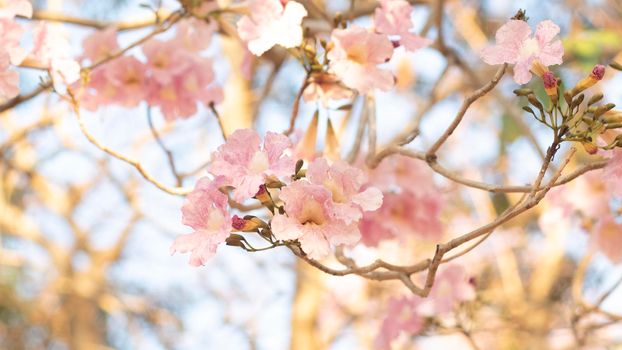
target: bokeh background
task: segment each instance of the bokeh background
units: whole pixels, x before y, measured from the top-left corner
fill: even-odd
[[[169,255],[169,247],[176,236],[190,231],[180,223],[183,199],[162,192],[146,181],[131,167],[100,152],[83,137],[69,105],[54,94],[43,94],[0,114],[0,349],[371,349],[382,318],[386,317],[386,295],[407,294],[402,285],[370,283],[356,277],[330,277],[307,266],[284,248],[251,254],[225,245],[205,267],[189,267],[186,255]],[[538,220],[547,211],[547,204],[502,227],[491,239],[463,259],[478,277],[480,297],[493,311],[463,311],[476,339],[492,349],[576,349],[569,320],[574,305],[570,293],[572,276],[588,245],[588,235],[578,223]],[[547,18],[560,25],[566,51],[564,68],[557,73],[566,81],[577,81],[598,64],[622,56],[622,4],[619,0],[491,1],[446,0],[444,24],[446,40],[484,83],[496,68],[484,65],[477,54],[494,36],[494,31],[520,8],[525,9],[532,25]],[[551,134],[519,109],[522,102],[510,93],[517,85],[507,76],[493,94],[474,105],[441,156],[446,166],[474,178],[493,183],[530,183],[536,174]],[[480,84],[453,66],[444,72],[448,60],[432,47],[412,53],[398,52],[388,64],[399,78],[397,91],[376,94],[379,142],[384,143],[405,130],[416,114],[424,110],[420,137],[411,145],[415,148],[427,145],[450,123],[464,95]],[[215,35],[207,55],[214,58],[217,81],[225,87],[226,101],[219,107],[228,130],[251,125],[261,132],[286,130],[295,95],[305,74],[297,62],[278,50],[255,62],[252,80],[243,79],[239,67],[243,53],[239,44],[224,35]],[[134,109],[107,107],[83,115],[89,129],[106,145],[138,158],[161,182],[175,184],[164,151],[154,139],[148,121],[146,104]],[[151,117],[167,148],[172,152],[186,188],[193,185],[222,139],[215,118],[207,108],[201,108],[194,117],[168,124],[156,110]],[[40,0],[32,2],[42,19],[54,13],[106,23],[129,22],[153,18],[153,8],[169,12],[180,7],[178,1],[88,0]],[[513,198],[464,188],[437,177],[448,204],[443,216],[447,238],[492,220]],[[363,261],[380,257],[405,264],[429,256],[434,242],[388,242],[378,249],[360,247],[352,254]],[[620,277],[622,269],[597,254],[590,264],[582,290],[586,298],[597,297]],[[426,334],[400,339],[398,349],[469,349],[464,336],[438,328]],[[355,102],[351,113],[320,108],[320,136],[329,117],[339,128],[343,155],[353,142],[361,101]],[[614,324],[598,329],[585,349],[621,349],[622,329]],[[622,106],[622,75],[609,71],[599,87],[609,101]],[[414,1],[413,23],[431,39],[437,30],[427,25],[433,1]],[[84,25],[60,24],[70,40],[76,57],[81,54],[81,41],[95,29]],[[305,0],[299,2],[332,14],[349,9],[350,1]],[[21,92],[36,90],[43,72],[20,67]],[[149,32],[149,27],[119,33],[121,48]],[[317,106],[302,103],[297,126],[304,131]],[[622,312],[622,289],[609,296],[602,308],[614,312]],[[369,25],[370,19],[363,11],[357,22]],[[375,2],[359,0],[354,3],[364,9]],[[432,88],[437,89],[435,100],[429,107]],[[583,153],[577,162],[590,160]]]

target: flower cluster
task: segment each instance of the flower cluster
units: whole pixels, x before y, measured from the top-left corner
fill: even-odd
[[[440,214],[444,203],[441,192],[433,180],[431,170],[416,160],[403,156],[394,156],[382,162],[371,174],[369,184],[381,189],[384,195],[384,200],[382,205],[377,211],[365,213],[360,223],[360,228],[362,235],[362,243],[369,246],[376,246],[383,240],[412,237],[429,240],[437,240],[444,234],[440,219]]]
[[[80,78],[80,65],[69,56],[70,46],[68,42],[56,27],[51,26],[45,22],[39,22],[33,30],[33,48],[30,52],[19,45],[24,31],[21,25],[15,21],[15,16],[31,17],[33,11],[31,3],[26,0],[8,0],[0,3],[0,99],[6,99],[14,97],[19,94],[19,75],[15,70],[11,69],[11,65],[18,65],[27,59],[30,65],[47,70],[51,75],[52,80],[57,88],[62,84],[71,84]]]
[[[0,99],[11,98],[15,96],[19,93],[18,82],[19,84],[19,74],[15,71],[10,69],[11,65],[17,65],[22,62],[26,55],[26,51],[20,47],[20,40],[23,33],[22,27],[13,20],[16,15],[28,17],[32,17],[32,6],[28,0],[11,0],[0,6]]]
[[[302,19],[308,14],[302,5],[293,1],[263,0],[252,0],[249,4],[250,15],[241,17],[237,25],[238,33],[253,54],[259,56],[276,45],[291,49],[299,46],[308,63],[306,68],[309,73],[309,79],[303,96],[306,101],[320,100],[325,104],[330,100],[342,99],[351,96],[351,89],[363,94],[371,93],[376,89],[387,91],[394,86],[395,79],[391,71],[378,67],[390,60],[396,47],[402,46],[407,50],[412,51],[429,45],[431,41],[423,38],[412,32],[411,6],[406,0],[380,0],[381,5],[374,14],[374,24],[372,28],[365,28],[355,25],[346,26],[346,22],[331,32],[330,43],[321,41],[325,54],[324,62],[320,62],[315,48],[303,43]]]
[[[590,233],[590,248],[603,253],[613,263],[622,263],[622,225],[619,220],[619,209],[614,205],[622,196],[622,151],[617,149],[611,152],[612,157],[604,169],[588,173],[574,181],[570,184],[556,190],[551,196],[551,200],[554,206],[561,209],[564,220],[568,221],[572,214],[577,214],[585,230]]]
[[[214,85],[215,76],[212,61],[200,55],[209,45],[212,34],[215,30],[215,24],[192,18],[181,20],[177,27],[176,35],[168,40],[151,39],[141,47],[146,59],[146,63],[133,56],[124,55],[94,69],[91,73],[89,81],[82,92],[81,100],[85,108],[95,110],[103,105],[114,104],[129,108],[135,107],[145,99],[150,106],[159,107],[166,119],[187,118],[197,113],[197,101],[206,105],[220,102],[222,98],[222,90]],[[119,50],[116,33],[112,28],[91,34],[84,42],[84,58],[92,63],[99,63]]]
[[[423,299],[417,296],[405,296],[390,299],[387,308],[386,317],[383,321],[376,339],[375,344],[377,349],[391,349],[391,342],[403,332],[413,335],[422,332],[426,326],[426,317],[433,317],[446,315],[462,303],[470,301],[475,299],[475,287],[472,279],[461,265],[453,264],[446,267],[442,267],[436,277],[436,281],[427,298]]]
[[[364,212],[378,209],[382,203],[382,193],[375,187],[362,188],[367,180],[362,170],[341,161],[330,164],[323,158],[319,158],[310,163],[307,169],[302,169],[302,160],[296,164],[290,156],[292,144],[285,135],[268,132],[263,143],[255,130],[241,129],[233,133],[224,144],[214,153],[209,171],[214,180],[205,177],[200,180],[195,189],[188,197],[183,210],[184,224],[191,226],[196,232],[178,238],[171,251],[192,252],[191,263],[195,265],[204,263],[206,258],[214,254],[217,245],[227,240],[229,231],[253,232],[261,228],[261,235],[274,244],[297,243],[310,258],[321,258],[330,252],[331,246],[356,244],[361,238],[358,226]],[[267,224],[257,217],[241,218],[237,216],[230,217],[227,207],[228,196],[223,191],[233,187],[233,199],[239,203],[254,198],[270,210],[272,217]],[[244,246],[238,235],[227,241],[232,245]]]
[[[482,57],[485,62],[492,65],[505,63],[514,64],[514,80],[519,84],[527,84],[531,79],[534,65],[540,64],[546,67],[561,64],[564,51],[560,39],[554,40],[560,30],[559,26],[549,20],[541,21],[537,26],[534,37],[531,36],[532,31],[526,21],[518,19],[513,19],[502,26],[496,33],[496,44],[486,48],[482,51]]]

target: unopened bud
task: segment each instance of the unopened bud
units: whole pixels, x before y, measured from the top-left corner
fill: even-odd
[[[245,241],[244,237],[238,234],[231,234],[231,235],[227,237],[225,241],[226,245],[231,246],[245,247],[244,246],[243,242]]]
[[[573,96],[593,86],[601,80],[603,79],[605,72],[605,66],[601,65],[596,65],[593,69],[589,76],[581,80],[572,90],[572,94]]]
[[[605,66],[599,64],[594,67],[591,73],[591,75],[594,79],[598,80],[602,80],[604,76],[605,72]]]
[[[243,218],[241,218],[235,214],[232,218],[232,225],[233,229],[237,231],[248,232],[253,232],[262,227],[266,227],[267,226],[263,221],[256,217],[251,216]]]
[[[262,185],[264,184],[260,185],[259,189],[255,196],[255,198],[262,202],[263,203],[267,202],[271,202],[271,197],[267,189],[266,185]]]
[[[545,89],[545,91],[550,98],[553,103],[557,103],[558,95],[558,80],[552,72],[548,71],[544,73],[542,77]]]

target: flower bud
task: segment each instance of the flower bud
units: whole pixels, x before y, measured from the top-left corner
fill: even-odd
[[[234,230],[244,232],[253,232],[260,228],[267,226],[263,221],[256,217],[252,216],[241,218],[235,214],[232,218],[232,226]]]
[[[605,72],[605,66],[601,65],[596,65],[593,69],[589,76],[581,80],[572,90],[572,94],[573,96],[585,90],[586,89],[591,87],[603,79]]]
[[[267,203],[271,203],[272,201],[271,197],[268,191],[266,186],[262,184],[263,185],[260,185],[259,189],[254,198],[258,200],[263,204]]]
[[[558,94],[558,80],[552,72],[548,71],[543,74],[542,79],[544,84],[545,90],[547,94],[551,99],[554,103],[557,102]]]
[[[590,76],[599,81],[603,79],[605,72],[605,67],[606,66],[598,64],[600,65],[596,65],[593,69]]]

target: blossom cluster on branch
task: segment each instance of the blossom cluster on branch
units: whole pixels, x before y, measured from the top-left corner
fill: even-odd
[[[378,349],[388,349],[401,333],[418,334],[439,326],[435,318],[448,316],[464,304],[476,301],[477,282],[466,267],[455,261],[481,244],[496,230],[549,198],[549,210],[540,220],[578,220],[590,236],[592,250],[601,252],[614,263],[622,262],[622,229],[619,200],[622,194],[622,112],[601,93],[593,92],[610,70],[603,64],[592,65],[589,73],[575,83],[560,80],[564,56],[560,26],[547,19],[532,28],[522,10],[497,29],[494,42],[477,52],[482,62],[497,67],[493,76],[482,81],[443,37],[443,0],[421,32],[417,33],[412,4],[405,0],[378,0],[367,13],[369,26],[364,26],[350,13],[325,14],[322,25],[317,25],[318,15],[302,0],[251,0],[221,8],[213,1],[183,0],[179,9],[162,18],[156,11],[151,32],[128,45],[121,38],[122,28],[101,26],[82,41],[82,54],[72,58],[70,45],[59,26],[41,20],[31,28],[32,48],[21,46],[26,28],[15,19],[34,17],[31,2],[23,0],[0,1],[0,100],[5,111],[51,88],[72,106],[82,132],[95,147],[137,169],[144,179],[169,194],[185,196],[181,221],[193,231],[177,237],[169,252],[190,253],[189,264],[202,267],[225,245],[253,252],[283,247],[314,268],[335,276],[356,275],[371,281],[398,281],[410,294],[390,295],[375,343]],[[497,185],[474,180],[444,166],[440,154],[475,102],[493,91],[509,68],[513,73],[515,101],[528,116],[527,131],[531,124],[541,126],[548,132],[547,149],[542,151],[539,172],[528,185]],[[221,57],[210,49],[215,41],[230,40],[243,47],[244,57],[227,68],[249,81],[253,65],[264,60],[278,66],[289,57],[305,73],[296,96],[288,126],[272,125],[263,136],[251,127],[254,119],[233,131],[223,126],[232,115],[222,116],[223,101],[244,106],[262,101],[239,102],[228,90],[217,64]],[[431,91],[430,100],[403,132],[382,146],[377,133],[387,119],[376,106],[375,93],[395,90],[398,74],[391,66],[399,55],[410,55],[423,48],[440,52],[448,64]],[[88,131],[80,110],[96,111],[109,105],[132,109],[147,105],[149,125],[158,145],[164,150],[177,185],[169,186],[150,173],[140,161],[106,146]],[[193,176],[177,172],[175,160],[151,122],[151,108],[159,110],[168,125],[192,117],[206,107],[218,119],[219,135],[223,140],[202,169],[208,169],[191,188],[184,188],[184,180]],[[501,203],[496,218],[462,234],[450,232],[445,216],[451,211],[450,188],[454,184],[498,194],[523,194],[520,198]],[[423,115],[438,101],[444,78],[453,65],[463,70],[476,87],[464,100],[449,123],[434,138],[421,140]],[[377,252],[387,242],[407,246],[410,239],[423,247],[432,247],[433,255],[409,254],[408,263],[389,262],[379,258],[363,265],[356,257],[358,250]],[[18,67],[41,69],[46,75],[37,90],[20,96]],[[359,120],[348,155],[343,155],[346,145],[343,128],[354,114]],[[316,108],[309,124],[296,130],[301,100]],[[565,170],[577,151],[575,145],[582,147],[590,162],[570,173]],[[347,113],[341,127],[334,126],[330,112]],[[432,25],[436,30],[435,39],[426,38]],[[622,70],[620,63],[610,62],[612,69]],[[320,119],[327,128],[320,136]]]

